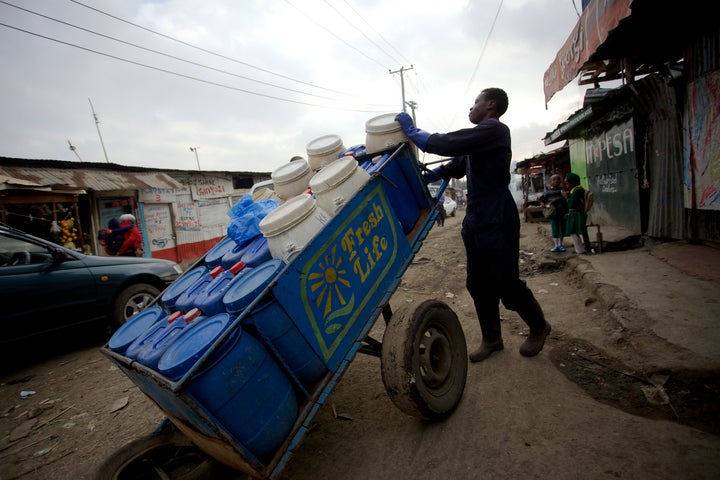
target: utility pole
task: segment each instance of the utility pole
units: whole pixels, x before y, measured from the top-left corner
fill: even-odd
[[[402,112],[406,112],[405,90],[404,83],[404,72],[408,70],[412,70],[414,65],[410,65],[412,66],[406,70],[403,66],[399,70],[395,71],[390,70],[389,73],[391,74],[400,73],[401,80],[402,100]]]
[[[410,100],[410,101],[405,102],[411,109],[412,114],[413,122],[416,123],[416,119],[415,110],[417,107],[417,103],[414,101]]]
[[[190,147],[190,151],[194,152],[198,168],[199,172],[201,170],[197,151],[199,147]]]
[[[96,127],[101,144],[104,154],[107,163],[110,163],[107,154],[101,133],[99,127],[99,120],[94,110],[94,108],[90,99],[88,98],[91,107],[91,111],[96,125]]]

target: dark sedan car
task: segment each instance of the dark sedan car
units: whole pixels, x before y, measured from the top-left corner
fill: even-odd
[[[183,272],[180,266],[167,260],[137,257],[110,257],[85,255],[15,229],[0,225],[0,348],[75,327],[83,327],[89,324],[108,325],[113,331],[134,314],[145,308],[171,283]]]

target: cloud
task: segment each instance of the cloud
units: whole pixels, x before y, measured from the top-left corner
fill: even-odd
[[[498,85],[509,91],[511,106],[504,119],[512,128],[515,161],[541,152],[543,136],[578,108],[583,89],[572,85],[556,96],[545,110],[541,77],[576,22],[573,6],[549,0],[488,2],[450,0],[380,2],[285,0],[226,2],[211,0],[128,1],[94,0],[70,1],[8,0],[47,18],[0,4],[0,16],[9,27],[0,27],[0,54],[8,67],[0,80],[4,107],[0,116],[0,155],[9,157],[77,160],[66,144],[69,138],[84,161],[105,162],[99,129],[111,163],[162,168],[196,169],[198,164],[189,147],[197,147],[202,169],[270,172],[295,154],[304,154],[306,143],[324,134],[339,134],[347,146],[365,142],[364,122],[378,114],[401,110],[401,76],[394,72],[403,67],[406,99],[417,102],[418,125],[428,130],[441,132],[467,126],[467,110],[481,88]],[[52,18],[166,54],[160,55],[55,22]],[[96,126],[88,100],[92,101],[99,122]],[[100,12],[143,26],[138,28]]]

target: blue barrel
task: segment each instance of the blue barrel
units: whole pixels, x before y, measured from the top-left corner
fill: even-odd
[[[244,263],[240,261],[213,279],[208,286],[196,295],[193,300],[193,306],[201,310],[205,315],[210,316],[226,312],[226,309],[223,300],[224,295],[237,276],[246,275],[251,269],[246,267]]]
[[[163,293],[161,298],[164,305],[169,309],[174,310],[178,298],[205,274],[209,272],[204,263],[186,272],[172,283]]]
[[[201,276],[192,284],[185,289],[175,302],[174,308],[185,313],[194,307],[194,303],[195,297],[208,287],[215,277],[221,274],[223,270],[221,266],[218,266],[208,271]]]
[[[122,354],[126,351],[130,344],[147,331],[156,323],[168,317],[168,313],[164,309],[159,306],[152,306],[138,313],[132,317],[117,330],[113,334],[108,343],[108,347],[115,352]]]
[[[209,269],[215,268],[221,264],[223,256],[237,244],[230,236],[226,236],[222,239],[205,254],[205,263]]]
[[[270,295],[272,299],[257,306],[250,312],[250,321],[258,331],[273,347],[283,360],[285,364],[304,385],[309,386],[324,376],[328,371],[326,365],[314,351],[298,328],[279,303]]]
[[[310,384],[324,375],[327,371],[326,366],[308,343],[305,338],[285,311],[278,303],[272,293],[257,304],[245,319],[244,323],[252,323],[261,335],[270,343],[286,365],[300,381],[306,384]],[[235,283],[228,288],[223,301],[228,312],[237,314],[243,312],[267,287],[274,280],[285,265],[281,259],[273,259],[264,263],[244,276],[242,280]]]
[[[167,324],[161,331],[151,337],[145,344],[144,348],[140,349],[136,357],[137,361],[150,368],[156,369],[159,361],[165,351],[184,330],[190,329],[204,321],[204,317],[198,309],[192,309],[190,312],[172,322]]]
[[[260,341],[239,327],[225,342],[219,351],[208,359],[208,365],[187,383],[187,392],[215,418],[217,422],[242,444],[249,451],[260,459],[267,460],[290,433],[298,414],[297,398],[288,378]],[[216,338],[226,326],[226,321],[220,320],[206,329],[202,328],[183,334],[181,342],[167,353],[168,359],[162,362],[166,369],[172,367],[171,359],[175,358],[178,366],[184,357],[196,355],[198,349],[209,348],[201,338],[194,338],[197,332],[198,337]],[[187,365],[183,365],[176,374]]]
[[[256,267],[267,261],[273,259],[268,245],[267,238],[261,235],[257,237],[247,246],[241,259],[248,267]]]
[[[391,205],[400,223],[405,234],[411,231],[417,222],[420,214],[420,210],[412,190],[403,172],[398,158],[388,162],[384,159],[377,163],[377,168],[381,168],[382,174],[388,181],[383,181],[383,187],[389,199]]]

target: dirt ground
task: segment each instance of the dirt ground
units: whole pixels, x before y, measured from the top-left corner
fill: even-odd
[[[522,223],[521,270],[554,328],[545,349],[537,358],[522,358],[517,351],[528,330],[515,313],[502,310],[506,349],[482,363],[470,364],[464,396],[456,412],[444,422],[428,423],[402,414],[389,399],[382,384],[379,358],[358,354],[315,419],[316,424],[286,464],[280,479],[332,479],[547,478],[560,479],[593,478],[716,478],[720,465],[720,374],[699,369],[653,370],[640,352],[666,347],[662,341],[644,332],[630,332],[619,327],[604,303],[582,287],[572,268],[547,252],[551,244],[542,225]],[[91,479],[103,460],[127,442],[153,432],[165,416],[99,349],[103,341],[95,338],[33,365],[13,367],[0,378],[0,479]],[[461,319],[469,351],[479,346],[480,334],[472,303],[464,287],[465,262],[460,233],[463,210],[440,227],[433,228],[390,302],[396,315],[431,297],[447,302]],[[385,323],[379,319],[370,335],[381,341]]]

